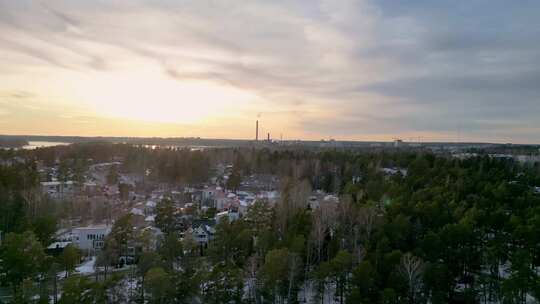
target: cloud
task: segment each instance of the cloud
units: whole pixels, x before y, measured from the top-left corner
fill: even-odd
[[[293,133],[314,138],[331,135],[346,138],[391,137],[395,134],[431,134],[445,138],[457,129],[476,141],[485,139],[507,141],[512,133],[517,140],[540,142],[540,123],[534,116],[539,113],[540,45],[536,13],[540,7],[536,1],[524,1],[518,6],[502,1],[473,0],[465,2],[416,0],[404,2],[387,0],[313,1],[145,1],[55,1],[39,3],[23,1],[0,1],[0,47],[7,55],[0,58],[0,65],[23,78],[36,66],[47,68],[50,75],[56,75],[55,68],[87,75],[114,73],[145,73],[146,69],[158,69],[165,76],[178,82],[201,81],[247,91],[261,98],[250,106],[239,106],[236,110],[250,116],[260,112],[274,113],[271,118],[288,120]],[[507,134],[498,139],[493,133]]]

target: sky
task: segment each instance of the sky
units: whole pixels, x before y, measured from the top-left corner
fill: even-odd
[[[210,0],[128,0],[60,1],[0,0],[0,134],[238,138],[254,138],[255,120],[259,120],[262,135],[270,131],[272,138],[364,140],[462,141],[540,143],[540,1],[456,0],[308,0],[304,1]]]

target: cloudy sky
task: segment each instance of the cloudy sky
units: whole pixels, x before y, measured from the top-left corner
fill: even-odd
[[[196,136],[216,138],[253,138],[255,120],[259,117],[263,133],[271,132],[274,137],[313,139],[391,140],[398,137],[407,140],[483,141],[525,143],[540,143],[540,1],[511,1],[485,0],[450,1],[340,0],[273,1],[239,0],[162,0],[56,1],[0,0],[0,134],[156,136]]]

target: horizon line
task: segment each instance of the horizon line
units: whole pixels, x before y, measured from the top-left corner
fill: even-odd
[[[157,139],[180,140],[214,140],[256,142],[256,139],[236,138],[222,138],[200,137],[193,136],[189,137],[184,137],[136,136],[123,136],[119,135],[111,136],[106,136],[98,135],[94,136],[82,135],[51,135],[29,134],[19,134],[15,135],[5,134],[0,134],[0,137],[53,137],[64,138],[97,139],[101,138],[108,139]],[[538,146],[540,146],[540,143],[535,143],[489,142],[477,141],[479,142],[469,141],[442,141],[438,140],[424,141],[409,141],[401,139],[404,144],[410,143],[415,144],[471,144],[494,145]],[[307,139],[286,139],[282,140],[278,139],[273,139],[272,142],[344,142],[367,143],[393,143],[395,140],[388,141],[384,140],[352,140],[329,138],[331,139],[321,139],[317,140]],[[258,141],[262,143],[267,142],[267,139]]]

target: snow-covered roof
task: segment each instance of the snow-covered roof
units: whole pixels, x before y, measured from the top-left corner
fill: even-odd
[[[159,229],[159,228],[151,226],[147,227],[146,227],[141,230],[146,231],[150,231],[154,233],[156,235],[160,235],[164,233]]]
[[[214,234],[216,232],[215,228],[211,227],[212,226],[205,225],[205,227],[206,231],[207,231],[212,234]]]
[[[51,244],[46,248],[48,249],[53,249],[64,248],[73,242],[64,241],[66,242],[55,242]]]
[[[130,212],[131,214],[136,215],[144,216],[144,214],[143,210],[136,208],[132,208]]]
[[[339,198],[337,196],[329,194],[330,195],[326,195],[324,198],[325,201],[339,201]]]
[[[111,228],[111,226],[109,225],[102,224],[100,225],[93,225],[82,227],[73,228],[73,230],[81,231],[82,230],[110,230]]]
[[[216,217],[226,216],[228,213],[228,211],[223,211],[218,213],[217,212]]]
[[[251,205],[250,204],[248,201],[244,200],[240,200],[239,202],[241,206],[247,207]]]
[[[393,175],[398,173],[398,172],[405,176],[408,174],[408,170],[407,169],[399,168],[382,168],[381,170],[386,174]]]
[[[279,192],[277,191],[271,191],[267,192],[267,197],[270,198],[276,198],[280,196]]]

